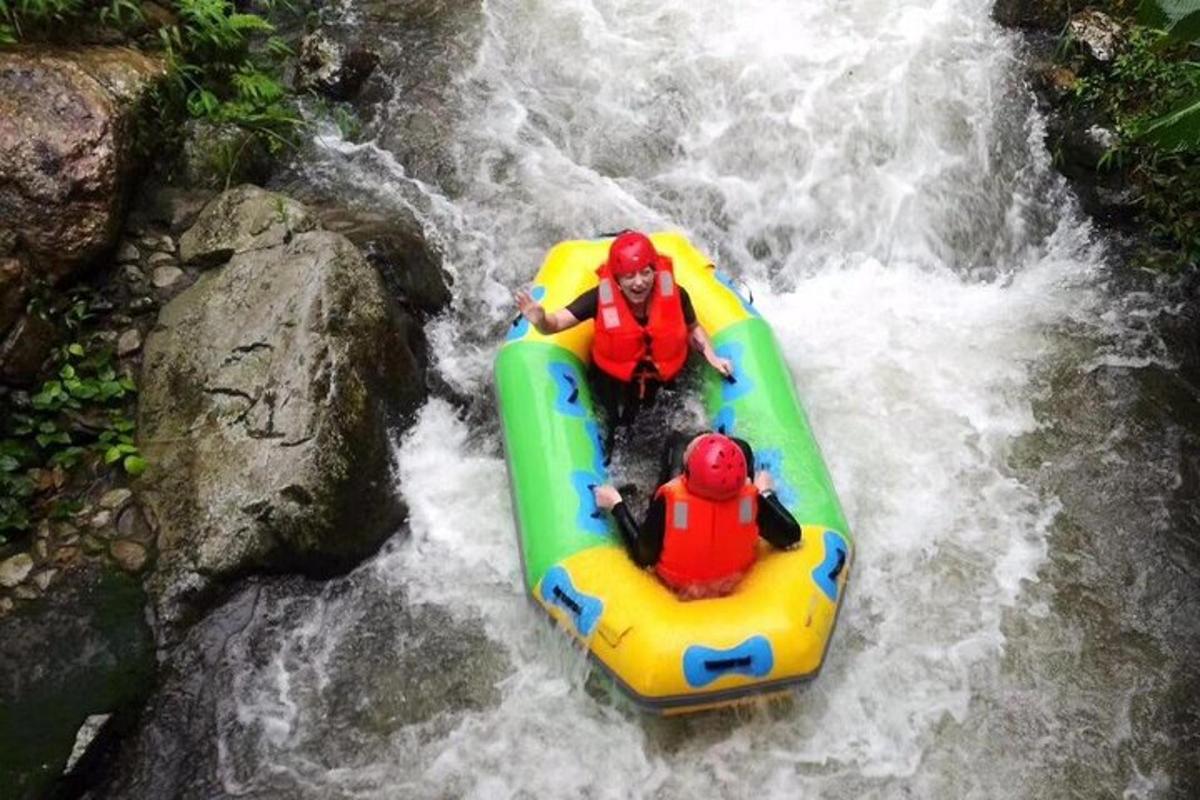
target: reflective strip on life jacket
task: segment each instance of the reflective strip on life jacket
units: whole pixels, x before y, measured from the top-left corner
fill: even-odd
[[[674,290],[674,282],[672,273],[664,271],[660,271],[658,276],[659,280],[659,292],[662,297],[672,297]]]
[[[753,501],[751,497],[746,496],[741,498],[739,505],[738,520],[740,524],[744,525],[753,522],[754,514],[754,508]]]
[[[611,280],[607,279],[603,279],[599,282],[598,291],[598,299],[600,304],[605,305],[609,305],[613,303],[614,299],[614,291]]]
[[[672,518],[672,526],[678,530],[686,530],[688,527],[688,506],[686,501],[678,500],[674,502]]]

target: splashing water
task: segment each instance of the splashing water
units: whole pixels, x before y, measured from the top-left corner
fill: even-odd
[[[501,0],[484,4],[481,48],[454,84],[456,192],[413,180],[378,141],[358,145],[327,138],[308,167],[313,180],[413,207],[446,252],[457,298],[428,330],[441,377],[479,403],[466,415],[432,399],[397,449],[399,486],[410,508],[409,531],[346,580],[355,590],[316,600],[270,634],[284,654],[264,665],[250,659],[232,690],[233,717],[220,731],[222,751],[243,753],[222,777],[227,792],[279,791],[298,797],[630,798],[965,797],[1159,796],[1173,790],[1171,751],[1128,744],[1139,722],[1132,697],[1167,680],[1146,670],[1139,684],[1079,679],[1032,630],[1065,637],[1078,630],[1051,587],[1065,502],[1038,470],[1017,464],[1020,447],[1045,432],[1044,413],[1071,418],[1045,377],[1064,365],[1162,362],[1106,292],[1101,250],[1052,171],[1020,75],[1016,43],[991,23],[983,0],[875,0],[810,3],[617,0]],[[792,702],[660,721],[634,712],[525,601],[497,426],[489,401],[491,362],[513,312],[510,290],[530,279],[551,243],[627,227],[681,229],[749,287],[781,341],[859,543],[851,590],[824,674]],[[338,648],[368,632],[353,608],[399,596],[409,605],[440,609],[439,622],[481,629],[503,663],[492,697],[377,733],[321,722],[340,713],[321,688],[336,680]],[[1077,695],[1093,706],[1126,708],[1088,739],[1072,724]],[[1157,652],[1149,646],[1112,671],[1148,669]],[[362,743],[357,756],[330,757],[331,739]],[[1005,706],[1042,707],[1043,717],[1014,717]],[[396,111],[384,107],[373,127],[385,133]],[[359,703],[377,702],[373,685],[361,685]],[[1059,453],[1047,444],[1033,461]]]

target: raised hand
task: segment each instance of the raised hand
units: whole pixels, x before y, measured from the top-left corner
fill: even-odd
[[[526,319],[539,331],[543,330],[547,316],[544,307],[534,299],[528,290],[521,289],[514,293],[514,298],[521,314]]]

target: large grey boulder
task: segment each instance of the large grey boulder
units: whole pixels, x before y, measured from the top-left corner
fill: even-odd
[[[132,152],[136,119],[141,104],[156,80],[166,72],[161,61],[123,47],[88,47],[69,50],[0,50],[0,191],[0,225],[11,228],[35,273],[56,282],[114,244],[133,166]]]
[[[422,371],[408,344],[415,325],[388,297],[377,273],[346,237],[312,227],[303,206],[260,229],[270,210],[290,209],[288,199],[247,186],[212,200],[184,240],[200,242],[196,252],[231,254],[224,267],[202,274],[196,283],[166,305],[145,344],[139,419],[140,444],[150,465],[142,483],[142,497],[159,525],[159,566],[149,582],[162,621],[169,626],[186,621],[232,579],[254,571],[296,570],[313,575],[342,571],[373,551],[402,519],[390,472],[390,431],[425,395]]]
[[[286,243],[296,234],[314,230],[318,227],[316,217],[302,204],[286,196],[269,192],[255,186],[246,184],[224,192],[205,206],[191,228],[180,237],[180,259],[184,264],[203,267],[223,263],[237,253],[274,247]]]

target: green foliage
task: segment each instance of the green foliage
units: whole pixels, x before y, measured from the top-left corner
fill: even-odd
[[[54,315],[77,340],[58,348],[54,357],[55,372],[25,401],[19,401],[11,394],[0,401],[0,521],[0,544],[9,536],[27,531],[39,516],[68,512],[71,507],[46,504],[65,484],[72,469],[88,460],[118,466],[131,476],[140,475],[147,467],[134,442],[135,426],[126,413],[136,389],[133,379],[118,374],[111,347],[85,348],[80,340],[92,315],[85,295],[77,294]]]
[[[1119,135],[1119,144],[1100,161],[1101,170],[1120,170],[1138,194],[1138,222],[1150,242],[1144,260],[1150,266],[1175,269],[1200,260],[1200,62],[1200,48],[1190,40],[1191,20],[1200,7],[1196,0],[1146,0],[1139,11],[1139,19],[1156,19],[1155,27],[1128,23],[1127,38],[1121,51],[1109,66],[1094,69],[1076,84],[1076,103],[1095,116],[1109,121]]]
[[[238,12],[232,0],[175,0],[181,23],[158,30],[170,67],[170,76],[160,99],[166,109],[179,109],[194,118],[238,125],[265,139],[273,152],[287,145],[290,136],[301,122],[280,76],[281,63],[291,54],[290,48],[274,34],[274,27],[261,16]]]
[[[1141,25],[1165,32],[1177,41],[1192,42],[1200,38],[1200,2],[1196,0],[1142,0],[1137,13],[1137,22]]]

